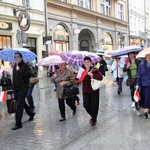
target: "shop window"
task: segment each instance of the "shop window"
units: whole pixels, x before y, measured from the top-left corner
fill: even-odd
[[[111,10],[110,0],[100,0],[101,2],[101,13],[105,15],[110,16],[111,15],[110,10],[111,12],[110,8]]]
[[[0,50],[4,49],[5,48],[10,48],[11,46],[11,37],[9,36],[0,36]]]
[[[69,47],[69,34],[66,28],[64,27],[66,26],[61,25],[57,25],[55,30],[54,37],[55,46],[55,50],[62,51],[68,51]]]
[[[78,0],[78,4],[79,6],[84,8],[91,9],[91,0]]]
[[[105,50],[112,50],[113,44],[112,38],[109,33],[104,33],[101,40],[102,49]]]

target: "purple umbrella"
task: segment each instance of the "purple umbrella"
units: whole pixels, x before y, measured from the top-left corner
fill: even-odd
[[[126,55],[129,53],[134,52],[138,53],[139,52],[143,49],[141,46],[128,46],[121,48],[113,52],[112,57],[114,57]]]
[[[85,57],[87,56],[91,58],[93,64],[94,63],[99,62],[100,61],[100,57],[97,55],[93,53],[87,52],[83,53],[85,54],[79,52],[79,54],[75,53],[76,54],[71,53],[65,54],[61,54],[61,56],[62,60],[66,61],[66,63],[74,65],[82,65]]]

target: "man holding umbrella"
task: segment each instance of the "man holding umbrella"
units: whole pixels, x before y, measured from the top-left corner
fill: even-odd
[[[14,58],[16,63],[13,69],[13,84],[14,96],[16,100],[17,105],[16,106],[16,113],[15,115],[16,123],[14,127],[12,127],[12,130],[16,130],[20,128],[22,128],[22,121],[23,112],[23,108],[25,108],[27,114],[30,116],[29,121],[33,120],[33,118],[35,114],[25,102],[25,100],[27,93],[29,85],[29,80],[31,76],[31,72],[27,64],[23,61],[23,57],[21,53],[17,52],[14,54]]]

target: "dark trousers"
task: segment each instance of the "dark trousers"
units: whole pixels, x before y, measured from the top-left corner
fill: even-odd
[[[65,112],[65,101],[64,103],[65,100],[63,99],[58,99],[58,103],[60,112],[62,118],[65,118],[66,117]],[[66,98],[66,102],[66,103],[74,112],[76,109],[75,102],[73,98],[73,97],[69,98]]]
[[[93,122],[96,122],[97,120],[98,111],[99,107],[99,90],[96,90],[95,92],[91,94],[83,93],[83,105],[87,112],[91,117]]]
[[[80,102],[79,101],[79,97],[76,95],[74,95],[74,101]]]
[[[27,94],[27,100],[29,105],[33,110],[35,108],[33,99],[32,94],[34,86],[35,85],[30,85],[32,86],[29,86]]]
[[[142,86],[142,88],[145,102],[144,100],[144,108],[150,109],[150,86]]]
[[[16,100],[17,103],[15,116],[16,122],[16,126],[22,126],[22,122],[21,119],[22,121],[23,111],[23,107],[26,111],[26,112],[29,116],[33,116],[33,113],[31,109],[27,104],[25,101],[26,96],[27,94],[28,88],[24,88],[26,89],[23,89],[18,92],[14,91],[14,96]]]
[[[134,98],[135,86],[130,86],[130,90],[131,98],[132,102],[135,102]]]
[[[118,84],[118,91],[122,91],[122,86],[123,78],[119,78],[118,76],[117,80]]]

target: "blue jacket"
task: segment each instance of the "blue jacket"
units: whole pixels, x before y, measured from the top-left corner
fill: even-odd
[[[139,67],[138,72],[137,80],[136,85],[143,86],[150,86],[150,68],[148,68],[147,63],[147,61],[145,60],[143,60]]]

